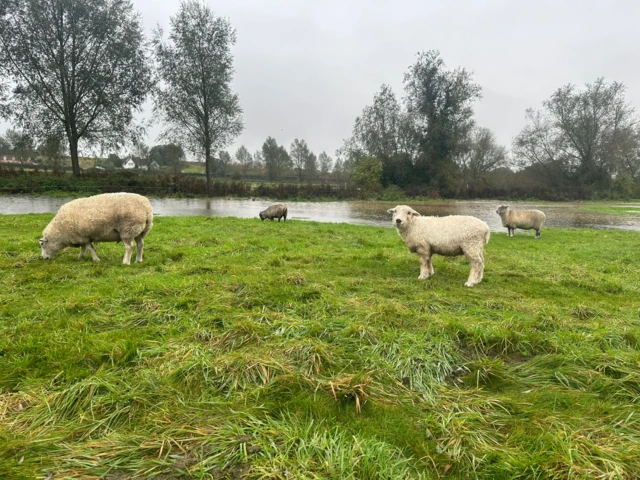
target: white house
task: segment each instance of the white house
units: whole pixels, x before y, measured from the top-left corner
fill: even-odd
[[[132,169],[136,167],[136,164],[132,161],[134,160],[130,159],[123,163],[122,168],[127,169]]]

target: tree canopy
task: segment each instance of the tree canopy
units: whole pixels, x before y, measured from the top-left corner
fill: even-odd
[[[291,158],[289,154],[283,146],[277,144],[276,140],[269,136],[262,146],[262,154],[269,180],[280,180],[285,172],[293,166]]]
[[[67,137],[74,175],[79,175],[78,146],[81,141],[88,145],[119,147],[140,133],[139,129],[132,127],[133,113],[140,108],[152,85],[150,65],[145,52],[143,32],[139,16],[134,13],[130,0],[26,0],[2,3],[4,8],[0,12],[0,75],[5,75],[15,86],[8,95],[6,112],[10,112],[13,121],[36,138],[43,140],[49,137],[63,135]]]
[[[580,189],[587,197],[592,191],[607,189],[616,175],[627,174],[635,178],[640,170],[638,118],[633,108],[625,99],[623,83],[614,82],[610,83],[599,77],[595,82],[586,84],[582,89],[570,84],[559,88],[544,102],[541,110],[529,109],[526,114],[527,124],[514,141],[513,148],[520,165],[531,168],[539,175],[557,187]]]
[[[234,70],[231,49],[236,40],[236,33],[227,20],[216,16],[208,6],[196,0],[186,0],[181,3],[179,11],[170,21],[171,27],[168,41],[164,41],[162,29],[157,28],[153,40],[159,83],[155,92],[155,109],[167,126],[163,136],[182,146],[196,155],[204,155],[206,164],[207,186],[211,189],[211,177],[214,164],[213,153],[227,146],[243,130],[242,113],[238,97],[231,88]]]

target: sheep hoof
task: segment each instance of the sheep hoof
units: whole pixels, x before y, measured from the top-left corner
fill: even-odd
[[[428,279],[430,275],[426,275],[423,274],[419,275],[418,279],[420,280],[424,280]]]
[[[468,281],[463,285],[466,287],[475,287],[473,286],[477,285],[477,283],[473,283],[473,282]]]

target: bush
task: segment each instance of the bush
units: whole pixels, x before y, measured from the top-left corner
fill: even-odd
[[[406,193],[401,187],[392,184],[383,190],[381,197],[381,201],[382,200],[388,201],[401,200],[407,197]]]

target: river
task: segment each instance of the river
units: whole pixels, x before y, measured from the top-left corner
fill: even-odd
[[[390,216],[386,211],[401,202],[361,201],[344,201],[340,202],[287,202],[289,220],[298,220],[345,223],[391,227]],[[546,227],[563,227],[605,229],[640,230],[640,216],[632,213],[640,211],[640,204],[622,204],[628,209],[629,215],[619,215],[584,210],[584,204],[576,203],[556,203],[550,204],[518,203],[515,208],[539,208],[547,214]],[[200,216],[258,218],[258,213],[273,202],[264,200],[238,199],[200,199],[150,198],[156,216]],[[487,222],[492,231],[505,231],[501,224],[499,216],[495,212],[501,201],[475,200],[473,201],[450,201],[406,202],[424,215],[473,215]],[[60,206],[72,199],[63,198],[17,196],[0,196],[0,214],[56,213]]]

